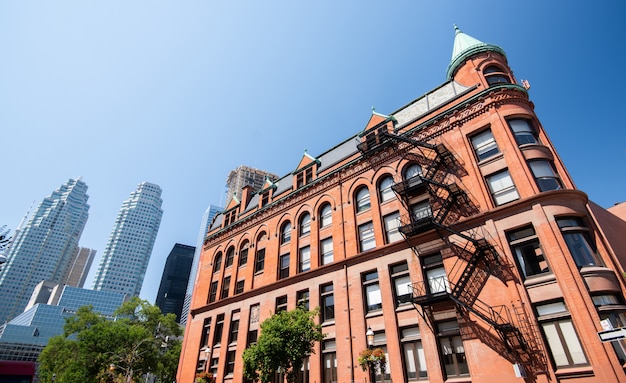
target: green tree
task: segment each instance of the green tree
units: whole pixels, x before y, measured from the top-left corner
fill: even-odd
[[[259,380],[263,383],[268,383],[272,381],[276,372],[280,371],[284,372],[289,383],[297,382],[298,373],[301,369],[305,358],[314,352],[314,343],[323,340],[324,336],[321,325],[315,322],[319,314],[319,307],[311,312],[299,307],[290,311],[282,311],[265,320],[261,325],[261,333],[256,343],[245,350],[243,354],[244,368],[244,374],[248,379]]]
[[[115,320],[108,320],[94,312],[90,306],[81,307],[73,317],[67,318],[63,335],[52,338],[40,355],[38,372],[39,378],[43,383],[52,382],[54,376],[55,383],[114,382],[141,382],[145,373],[152,373],[162,382],[171,382],[175,376],[180,348],[179,337],[182,333],[182,328],[176,323],[174,314],[163,315],[159,308],[135,297],[122,305],[115,313]]]

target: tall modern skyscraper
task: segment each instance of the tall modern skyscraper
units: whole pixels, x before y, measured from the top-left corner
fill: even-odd
[[[89,272],[96,253],[96,250],[84,247],[77,247],[75,254],[72,261],[71,266],[68,271],[68,275],[62,283],[70,286],[83,288],[87,276]]]
[[[176,243],[170,252],[166,261],[155,303],[161,310],[163,314],[172,313],[176,315],[176,322],[180,321],[187,286],[195,250],[195,247]]]
[[[123,202],[117,217],[102,257],[99,266],[93,285],[94,290],[114,291],[134,296],[139,295],[163,213],[162,209],[161,188],[157,185],[143,181],[130,195],[130,199]]]
[[[7,254],[7,261],[0,272],[0,324],[23,312],[36,285],[43,280],[47,280],[59,283],[66,277],[78,245],[79,240],[88,218],[87,185],[80,178],[71,179],[42,201],[25,226],[17,234]]]
[[[200,254],[202,250],[204,239],[207,233],[210,224],[216,214],[224,209],[215,205],[209,205],[202,217],[201,223],[194,254],[191,270],[189,275],[187,287],[180,320],[181,325],[185,325],[186,323],[191,303],[191,299],[195,282]]]

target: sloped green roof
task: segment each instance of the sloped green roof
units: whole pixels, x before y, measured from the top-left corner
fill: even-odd
[[[455,37],[452,55],[452,58],[447,70],[447,78],[452,79],[454,74],[460,65],[464,63],[469,57],[478,53],[489,51],[496,52],[506,57],[504,50],[498,46],[491,44],[484,43],[464,33],[455,25]]]

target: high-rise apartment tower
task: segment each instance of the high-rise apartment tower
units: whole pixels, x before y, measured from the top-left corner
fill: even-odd
[[[107,244],[101,259],[97,273],[94,279],[93,289],[119,292],[133,296],[139,296],[143,281],[158,231],[163,213],[162,209],[161,188],[157,185],[143,181],[130,195],[130,198],[122,203]]]
[[[229,173],[227,178],[226,185],[228,189],[227,194],[227,204],[234,197],[238,199],[241,197],[241,190],[246,186],[250,186],[255,190],[260,189],[268,178],[271,180],[276,180],[278,176],[268,172],[242,165]]]
[[[0,324],[23,312],[36,285],[43,280],[61,283],[66,277],[75,255],[79,240],[88,218],[88,206],[87,184],[79,178],[69,180],[42,201],[27,223],[17,234],[7,254],[7,260],[0,273]]]

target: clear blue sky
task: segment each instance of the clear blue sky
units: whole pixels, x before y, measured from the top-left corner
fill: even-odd
[[[227,172],[243,164],[284,175],[296,167],[305,149],[314,156],[363,129],[374,106],[379,113],[390,113],[444,82],[454,37],[453,23],[470,36],[502,47],[517,78],[530,80],[530,94],[538,115],[578,187],[604,208],[626,199],[626,137],[623,114],[623,68],[626,63],[626,6],[623,1],[571,2],[533,1],[302,1],[0,1],[0,131],[2,135],[2,174],[0,224],[15,228],[33,201],[37,204],[69,178],[81,176],[89,187],[90,216],[80,245],[98,249],[93,275],[122,202],[142,180],[162,186],[164,214],[141,296],[154,303],[166,256],[176,242],[195,246],[201,217],[208,204],[221,204]]]

